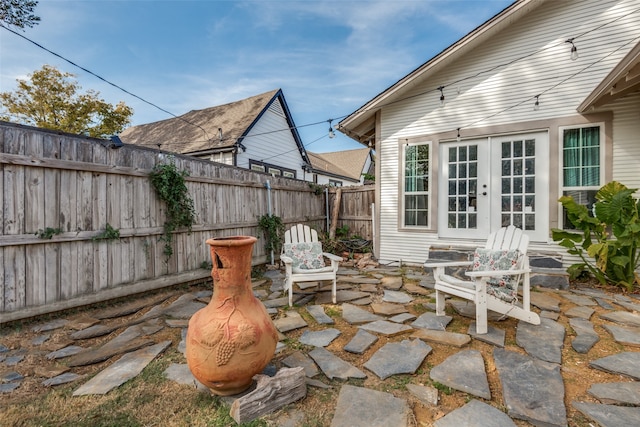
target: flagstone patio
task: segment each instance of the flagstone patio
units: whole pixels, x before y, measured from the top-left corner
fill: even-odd
[[[510,319],[499,321],[494,317],[487,335],[475,335],[472,305],[452,299],[448,301],[447,316],[435,316],[431,297],[432,279],[419,269],[386,267],[360,271],[350,267],[339,270],[338,305],[331,304],[330,286],[311,286],[293,294],[298,308],[289,310],[282,289],[284,277],[280,270],[267,271],[262,279],[254,282],[254,291],[268,308],[282,337],[266,374],[275,375],[280,369],[302,367],[307,378],[307,388],[325,388],[335,392],[330,408],[332,426],[511,426],[516,425],[575,426],[596,423],[602,426],[634,425],[640,418],[640,314],[640,299],[589,287],[572,287],[569,291],[537,289],[532,293],[532,304],[542,312],[542,323],[538,327]],[[3,332],[0,336],[0,393],[8,396],[19,391],[27,382],[45,387],[74,384],[73,396],[108,393],[139,374],[153,360],[173,345],[183,353],[188,318],[207,303],[211,294],[208,290],[181,293],[166,292],[74,316],[61,317],[31,326],[32,339],[26,342]],[[272,425],[305,426],[306,420],[304,399],[264,418]],[[166,380],[191,385],[196,384],[184,361],[170,365],[165,372]],[[99,373],[87,380],[79,368],[109,361]],[[24,368],[27,360],[41,364],[41,369],[27,376]],[[169,342],[161,331],[175,331],[178,339]],[[576,380],[577,371],[584,374]]]

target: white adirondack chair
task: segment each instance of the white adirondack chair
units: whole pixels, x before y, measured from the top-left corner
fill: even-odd
[[[335,305],[336,301],[336,277],[341,257],[328,253],[322,251],[322,246],[318,238],[317,232],[306,225],[298,224],[285,232],[285,241],[283,249],[283,253],[280,258],[283,263],[284,261],[286,275],[285,286],[288,290],[289,306],[293,306],[292,302],[293,284],[300,282],[332,280],[332,300]],[[324,258],[330,259],[330,266],[326,266]]]
[[[445,261],[427,260],[424,266],[434,268],[436,299],[436,314],[440,316],[445,314],[445,293],[475,302],[476,310],[476,334],[486,334],[488,329],[487,312],[489,310],[536,325],[540,324],[540,317],[530,309],[530,271],[527,253],[529,238],[520,229],[511,225],[490,235],[484,248],[478,248],[474,253],[474,261]],[[463,267],[472,266],[471,270],[464,273],[472,280],[464,280],[445,274],[446,267]],[[518,305],[517,288],[520,281],[522,282],[522,306]]]

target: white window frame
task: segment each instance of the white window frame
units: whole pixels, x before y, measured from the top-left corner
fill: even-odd
[[[578,125],[566,126],[562,126],[558,128],[559,170],[559,195],[563,196],[566,191],[598,191],[605,183],[606,176],[605,173],[605,126],[604,122],[597,122]],[[564,135],[565,131],[575,129],[591,128],[593,127],[599,127],[599,155],[600,159],[599,166],[599,184],[596,186],[581,186],[565,187],[564,182]],[[565,225],[563,208],[562,204],[558,203],[558,218],[559,228],[568,230],[571,225]]]
[[[407,143],[402,144],[400,152],[401,158],[400,189],[400,195],[399,199],[401,219],[400,220],[401,228],[412,230],[426,230],[431,229],[431,219],[434,207],[432,194],[433,176],[433,145],[432,141],[425,141],[421,142]],[[406,151],[408,147],[413,147],[416,146],[428,146],[428,155],[429,165],[427,174],[428,178],[428,189],[425,191],[406,191]],[[427,204],[427,225],[422,225],[406,224],[406,211],[405,200],[407,195],[422,195],[426,196]]]

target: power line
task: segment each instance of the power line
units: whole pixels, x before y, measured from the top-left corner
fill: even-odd
[[[49,49],[14,30],[9,28],[0,23],[0,27],[18,36],[51,54],[97,78],[102,81],[137,99],[158,109],[159,110],[168,114],[189,124],[199,128],[203,131],[208,142],[211,139],[204,128],[172,113],[169,111],[135,94],[108,80],[84,67],[81,66],[61,55]]]

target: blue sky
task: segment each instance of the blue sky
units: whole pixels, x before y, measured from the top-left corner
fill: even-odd
[[[41,0],[35,12],[42,19],[40,24],[21,33],[26,37],[136,95],[176,115],[238,100],[278,88],[282,89],[302,139],[311,152],[326,152],[363,147],[338,132],[334,140],[327,137],[328,119],[335,119],[334,124],[510,4],[512,0],[411,0],[359,1],[264,0],[260,1],[212,0],[153,1],[147,0],[112,1],[102,0]],[[47,64],[75,75],[83,90],[96,90],[109,104],[123,101],[134,109],[133,125],[172,118],[168,114],[123,92],[8,31],[0,28],[0,92],[15,90],[17,78],[26,79],[29,74]]]

